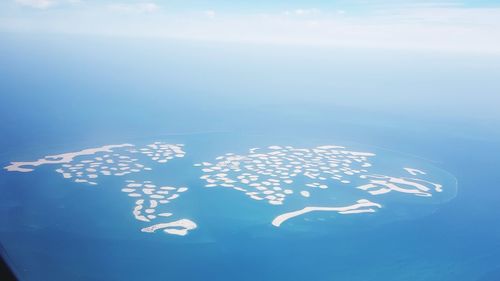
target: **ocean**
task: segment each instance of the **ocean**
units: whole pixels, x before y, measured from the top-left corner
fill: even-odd
[[[0,47],[0,100],[2,168],[14,161],[34,161],[45,156],[116,144],[131,143],[141,147],[156,141],[184,145],[185,156],[149,166],[154,170],[118,177],[100,177],[96,186],[65,179],[54,171],[61,165],[43,165],[28,173],[0,171],[0,239],[2,254],[20,280],[403,280],[458,280],[491,281],[500,279],[500,256],[499,191],[500,143],[498,105],[498,60],[472,55],[353,50],[170,41],[160,42],[92,37],[7,35]],[[250,148],[274,146],[310,149],[327,145],[341,145],[353,150],[377,153],[373,173],[402,177],[406,166],[425,170],[430,181],[443,183],[443,192],[424,197],[392,192],[380,198],[354,188],[352,184],[333,186],[309,200],[297,194],[305,184],[301,178],[291,185],[295,197],[278,206],[251,199],[242,192],[223,187],[205,187],[204,172],[194,164],[205,162],[216,163],[216,158],[227,153],[248,156]],[[141,232],[147,223],[137,220],[132,213],[135,200],[122,191],[128,180],[151,181],[160,185],[185,186],[190,189],[164,207],[176,219],[184,218],[196,222],[197,227],[184,236]],[[351,204],[363,196],[384,206],[372,213],[342,215],[336,212],[314,212],[293,218],[277,228],[270,223],[277,215],[314,205],[339,207]],[[146,155],[139,154],[138,159],[146,161]]]

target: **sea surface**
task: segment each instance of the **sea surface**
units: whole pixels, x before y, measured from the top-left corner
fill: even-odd
[[[112,144],[132,143],[141,146],[157,141],[184,145],[185,156],[162,164],[151,164],[152,171],[119,177],[100,177],[97,186],[77,183],[54,172],[60,165],[43,165],[28,173],[0,171],[0,234],[1,252],[20,280],[383,280],[454,280],[489,281],[500,280],[500,139],[498,105],[500,59],[459,54],[413,53],[391,51],[335,50],[169,41],[159,43],[140,40],[10,35],[4,33],[0,56],[0,163],[3,168],[13,161],[34,161],[42,157]],[[250,199],[241,192],[220,187],[206,188],[198,162],[216,162],[215,158],[226,153],[247,154],[250,148],[274,145],[312,148],[323,145],[341,145],[356,151],[374,152],[378,157],[374,164],[377,173],[404,176],[403,167],[417,167],[426,171],[433,181],[442,183],[444,192],[428,198],[390,193],[388,199],[380,199],[383,208],[373,213],[342,215],[332,212],[312,213],[287,221],[279,229],[270,223],[276,215],[305,207],[305,203],[343,205],[362,195],[354,187],[336,194],[333,187],[315,201],[291,200],[280,207]],[[132,214],[134,200],[121,191],[127,179],[150,180],[168,185],[189,187],[188,191],[165,208],[177,218],[189,218],[198,226],[185,236],[140,232],[148,224],[136,220]]]

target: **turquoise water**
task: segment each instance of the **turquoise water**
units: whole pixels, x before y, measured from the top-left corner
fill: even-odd
[[[55,172],[59,165],[44,165],[29,173],[0,172],[0,239],[4,256],[21,280],[497,280],[500,255],[500,228],[498,224],[498,172],[500,150],[496,117],[490,109],[494,91],[499,89],[490,71],[480,75],[470,69],[481,69],[481,58],[456,59],[422,54],[415,58],[402,54],[383,54],[363,57],[322,52],[310,53],[304,58],[293,57],[295,50],[279,53],[252,47],[237,51],[229,46],[165,46],[154,48],[135,42],[111,42],[94,39],[76,44],[65,38],[36,40],[9,36],[4,46],[1,89],[2,145],[2,168],[12,161],[32,161],[45,156],[110,144],[131,143],[141,146],[156,141],[185,144],[186,156],[161,164],[150,164],[154,170],[121,177],[99,177],[98,186],[71,182]],[[310,148],[322,145],[343,145],[353,150],[375,152],[374,172],[399,176],[405,175],[404,166],[416,167],[428,172],[428,179],[442,183],[444,191],[429,198],[392,193],[376,198],[384,207],[374,213],[342,215],[333,212],[313,213],[287,221],[279,229],[269,223],[279,214],[302,208],[307,204],[348,203],[362,195],[360,190],[331,188],[319,197],[288,199],[281,207],[250,199],[241,192],[220,187],[205,188],[201,169],[192,165],[229,153],[247,154],[249,148],[270,145]],[[196,222],[197,228],[182,236],[140,232],[148,224],[137,220],[131,215],[135,200],[121,191],[126,179],[151,180],[162,185],[188,186],[189,190],[163,208],[173,214],[172,219],[187,218]],[[470,103],[467,96],[481,84],[485,90]],[[125,47],[115,52],[109,51],[120,44]]]

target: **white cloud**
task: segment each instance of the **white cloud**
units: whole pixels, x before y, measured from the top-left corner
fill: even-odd
[[[160,8],[157,4],[150,2],[146,2],[148,3],[120,3],[110,4],[108,7],[110,10],[118,12],[135,13],[151,13],[156,12],[161,9]]]
[[[82,0],[14,0],[16,4],[26,7],[28,7],[36,9],[46,9],[51,8],[56,6],[60,7],[69,6],[74,6],[79,5],[84,3],[84,1]]]
[[[216,12],[212,10],[206,10],[202,12],[204,13],[203,14],[207,17],[212,19],[215,18],[216,14]]]
[[[308,16],[318,14],[322,11],[321,10],[316,8],[310,8],[308,9],[302,9],[288,10],[284,12],[285,15],[304,16]]]
[[[19,5],[33,8],[40,9],[46,9],[56,4],[56,2],[52,0],[15,0],[15,3],[19,4]]]
[[[111,36],[145,37],[233,42],[272,44],[307,45],[352,48],[367,48],[450,51],[500,54],[500,8],[471,8],[450,5],[406,6],[374,11],[369,14],[358,15],[354,12],[344,13],[337,10],[300,9],[270,14],[216,13],[212,10],[178,13],[167,13],[151,2],[138,2],[136,3],[114,4],[109,6],[105,4],[86,5],[86,9],[73,9],[74,12],[47,14],[34,19],[23,17],[22,25],[15,18],[0,20],[0,30],[15,30],[17,25],[24,31],[31,29],[35,32],[54,32],[80,34],[95,34]],[[124,12],[131,16],[124,17],[115,16],[116,12]],[[156,12],[154,17],[148,15],[152,12]]]

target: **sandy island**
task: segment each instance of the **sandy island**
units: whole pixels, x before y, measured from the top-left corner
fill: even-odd
[[[153,225],[149,227],[144,228],[140,231],[145,232],[152,233],[159,229],[163,229],[164,232],[171,234],[183,236],[187,235],[189,231],[194,229],[198,227],[197,226],[196,223],[188,219],[183,219],[179,220],[167,223],[161,223]]]
[[[30,172],[34,170],[34,168],[28,168],[31,167],[37,167],[41,165],[48,164],[55,164],[70,163],[75,157],[79,156],[88,155],[92,155],[98,152],[112,152],[112,149],[117,148],[135,146],[131,144],[122,144],[118,145],[108,145],[96,148],[85,149],[80,151],[61,154],[49,156],[30,162],[11,162],[11,165],[4,167],[7,171]],[[28,166],[30,167],[23,167]]]
[[[375,209],[371,208],[372,207],[380,208],[383,207],[379,204],[375,203],[365,199],[357,200],[357,203],[352,205],[341,207],[306,207],[300,210],[295,211],[282,214],[276,217],[272,222],[274,226],[278,227],[284,222],[290,219],[310,212],[319,211],[331,211],[338,212],[341,214],[347,214],[360,213],[375,212]]]

